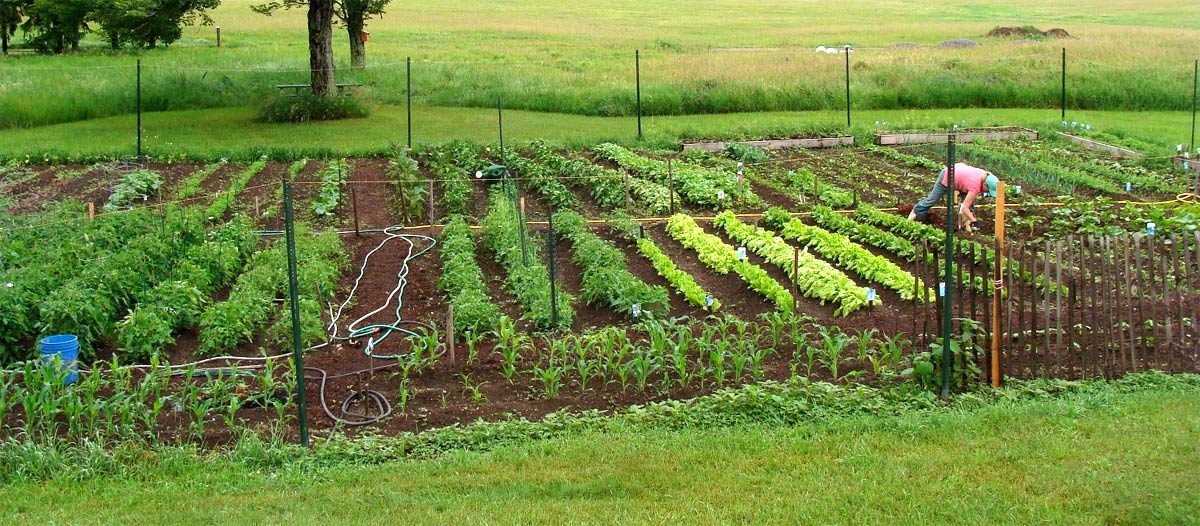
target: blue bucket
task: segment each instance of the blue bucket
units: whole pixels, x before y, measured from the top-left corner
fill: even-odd
[[[77,361],[79,349],[79,342],[76,335],[55,335],[40,339],[40,350],[42,361],[50,364],[57,355],[62,363],[62,367],[68,371],[65,381],[66,386],[75,383],[78,378],[78,372]]]

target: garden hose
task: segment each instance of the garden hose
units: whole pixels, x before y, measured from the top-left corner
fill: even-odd
[[[355,341],[370,337],[370,343],[364,348],[364,354],[372,358],[387,359],[395,359],[401,355],[373,355],[373,349],[395,331],[415,338],[421,335],[403,326],[410,325],[432,329],[429,324],[404,319],[401,313],[403,306],[403,293],[408,284],[409,262],[425,254],[436,245],[436,239],[425,235],[400,233],[404,227],[395,225],[380,230],[386,237],[380,244],[366,254],[357,277],[346,299],[335,310],[331,310],[330,324],[327,328],[331,341]],[[339,336],[337,323],[346,307],[353,299],[367,270],[371,257],[394,239],[400,239],[408,243],[408,252],[401,262],[400,269],[397,273],[397,285],[390,293],[383,305],[365,314],[352,322],[346,327],[347,335]],[[394,298],[396,302],[394,322],[372,324],[360,327],[367,319],[383,311],[392,303]],[[426,246],[418,248],[416,240],[429,242]]]
[[[362,426],[380,422],[391,414],[393,409],[390,403],[382,393],[374,390],[366,390],[354,392],[343,402],[340,408],[340,415],[335,415],[331,410],[325,397],[327,380],[331,379],[360,374],[386,368],[391,366],[368,369],[331,376],[323,369],[315,367],[304,367],[305,371],[318,373],[318,377],[305,376],[306,380],[319,380],[319,401],[326,416],[335,423],[350,426]],[[351,411],[351,407],[360,401],[364,401],[375,407],[376,411],[374,415],[362,414]]]

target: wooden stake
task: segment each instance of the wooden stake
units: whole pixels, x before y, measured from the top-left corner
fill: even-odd
[[[794,292],[794,300],[793,313],[798,312],[798,304],[800,293],[798,283],[798,274],[799,256],[800,250],[798,246],[794,248],[794,264],[792,270],[792,277]]]
[[[454,318],[454,310],[452,304],[447,307],[446,336],[446,341],[448,350],[448,354],[451,365],[456,365],[456,359],[455,333]]]
[[[625,207],[627,211],[631,208],[631,199],[630,192],[629,175],[628,171],[625,171],[623,180],[625,195]]]
[[[995,212],[995,239],[993,269],[993,280],[1000,283],[1003,279],[1003,257],[1005,226],[1005,181],[998,182]],[[992,296],[992,311],[991,327],[992,331],[991,348],[991,380],[994,388],[1000,387],[1001,381],[1000,350],[1000,313],[1002,288],[997,288],[992,284],[987,284]]]
[[[1173,343],[1173,330],[1174,326],[1171,314],[1171,296],[1168,282],[1169,268],[1167,261],[1167,253],[1174,248],[1174,243],[1168,239],[1163,241],[1162,248],[1159,254],[1159,259],[1161,282],[1163,297],[1163,330],[1166,355],[1165,359],[1167,371],[1173,372],[1174,359],[1172,351]]]
[[[358,209],[356,193],[356,186],[352,185],[350,189],[351,190],[352,206],[355,233],[356,237],[361,236],[360,230],[360,226]]]
[[[95,206],[93,202],[87,202],[87,210],[89,221],[94,220],[95,216]]]
[[[1063,266],[1063,257],[1064,245],[1061,240],[1055,243],[1056,254],[1055,255],[1055,269],[1056,281],[1054,289],[1055,303],[1055,323],[1056,327],[1055,344],[1057,348],[1056,359],[1058,370],[1057,374],[1064,375],[1064,354],[1068,353],[1064,346],[1063,323],[1063,302],[1062,294],[1063,278],[1062,274]]]
[[[673,166],[672,159],[668,159],[669,190],[670,198],[670,212],[673,216],[675,212],[675,190],[673,172]]]
[[[401,219],[407,223],[408,221],[407,208],[407,204],[405,194],[405,189],[406,183],[401,179],[398,185],[399,200],[400,202]]]

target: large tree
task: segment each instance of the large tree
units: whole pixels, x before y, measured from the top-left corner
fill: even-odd
[[[88,19],[98,22],[113,49],[119,48],[122,43],[128,42],[140,47],[155,48],[160,44],[169,45],[181,38],[183,27],[198,24],[210,26],[213,22],[207,11],[219,6],[220,0],[92,0],[93,7]]]
[[[21,26],[27,41],[35,48],[41,51],[61,54],[68,48],[77,49],[80,41],[88,29],[87,22],[91,7],[91,0],[33,0],[25,5],[25,15],[28,17]]]
[[[334,6],[334,14],[338,23],[338,27],[344,28],[347,32],[350,47],[352,67],[359,68],[366,67],[366,55],[365,46],[362,40],[362,33],[366,26],[366,21],[382,15],[392,0],[333,0]],[[288,9],[306,6],[310,0],[273,0],[268,2],[253,5],[252,10],[265,15],[270,15],[280,9]]]
[[[332,44],[332,24],[335,0],[309,0],[309,6],[307,19],[308,23],[311,81],[311,89],[314,96],[329,96],[335,84]]]
[[[30,2],[27,0],[0,0],[0,51],[4,55],[8,55],[10,40],[15,34],[21,23],[24,18],[24,14],[25,6]]]

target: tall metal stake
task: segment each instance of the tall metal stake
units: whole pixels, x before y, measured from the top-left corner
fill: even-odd
[[[558,308],[556,288],[556,243],[552,212],[548,216],[547,244],[548,260],[549,264],[548,267],[550,290],[551,312],[551,327],[558,328]]]
[[[1197,97],[1198,83],[1200,83],[1200,60],[1196,60],[1194,64],[1193,101],[1193,108],[1191,136],[1189,151],[1196,153],[1196,146],[1195,141],[1196,131]],[[1200,154],[1196,156],[1200,159]]]
[[[845,60],[845,78],[846,100],[846,106],[847,128],[851,127],[851,108],[850,81],[850,54],[851,46],[847,44],[844,48]]]
[[[412,98],[411,65],[411,57],[406,57],[406,88],[407,110],[407,145],[411,150],[412,144]]]
[[[636,88],[636,105],[637,119],[638,139],[641,140],[643,136],[642,127],[642,111],[641,100],[640,77],[640,50],[635,50],[635,66]]]
[[[137,159],[140,163],[143,157],[142,134],[142,75],[141,60],[137,59],[136,90],[137,136]]]
[[[1066,101],[1066,69],[1067,59],[1065,46],[1062,49],[1061,83],[1061,120],[1065,121],[1066,119],[1065,115]]]
[[[301,443],[304,447],[309,447],[309,439],[307,417],[307,409],[304,380],[303,354],[301,334],[300,314],[298,300],[298,277],[292,192],[292,183],[286,174],[283,184],[284,198],[286,241],[287,250],[290,306],[292,322],[293,354],[295,365],[296,387],[296,393],[298,404],[298,417],[300,429]]]
[[[502,115],[502,100],[501,96],[497,96],[498,127],[499,135],[500,164],[506,166],[506,162],[504,154],[503,118]]]
[[[952,132],[948,137],[947,165],[946,222],[945,273],[942,284],[944,289],[943,336],[943,351],[941,367],[941,398],[948,398],[953,360],[951,345],[952,323],[952,305],[954,242],[954,230],[956,215],[954,203],[957,192],[955,188],[955,146],[956,134]]]

